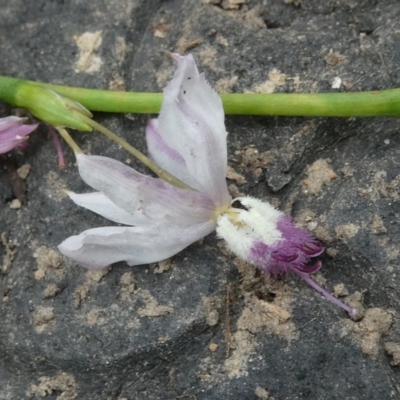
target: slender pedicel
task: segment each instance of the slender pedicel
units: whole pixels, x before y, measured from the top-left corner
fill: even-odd
[[[68,132],[63,128],[57,128],[57,130],[69,146],[75,153],[76,154],[82,153],[82,151],[77,144],[72,138]]]
[[[52,136],[56,149],[59,163],[59,167],[63,169],[66,167],[65,160],[63,152],[61,143],[55,129],[54,128],[50,126],[49,129],[50,133]]]
[[[330,301],[338,306],[347,312],[351,317],[355,317],[357,313],[358,312],[354,309],[348,306],[332,295],[314,281],[307,273],[303,273],[297,270],[293,270],[293,272],[294,272],[306,282],[318,292],[328,299]]]
[[[141,152],[111,131],[95,121],[85,116],[81,116],[82,120],[86,122],[87,124],[118,144],[127,151],[144,164],[158,176],[163,180],[169,183],[174,186],[185,189],[194,190],[194,189],[171,174],[167,171],[161,168],[154,163],[146,156]]]

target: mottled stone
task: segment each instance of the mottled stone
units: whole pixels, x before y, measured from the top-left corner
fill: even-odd
[[[59,170],[55,150],[45,125],[31,136],[27,151],[10,156],[16,169],[30,163],[31,169],[25,181],[28,200],[18,209],[9,208],[15,198],[0,159],[0,234],[16,245],[5,275],[0,273],[0,398],[119,399],[236,399],[271,398],[277,400],[316,399],[397,399],[400,370],[390,366],[398,364],[397,345],[400,341],[399,219],[400,145],[398,120],[386,118],[369,119],[244,117],[227,117],[229,163],[241,193],[270,200],[295,217],[307,210],[316,231],[328,239],[335,257],[322,256],[323,266],[319,275],[330,292],[341,283],[366,311],[367,322],[350,321],[346,315],[292,275],[271,281],[218,246],[214,233],[172,258],[170,267],[159,272],[150,266],[129,267],[121,262],[101,275],[93,275],[56,253],[56,245],[69,236],[110,222],[74,205],[61,191],[65,188],[80,192],[88,189],[78,176],[73,153],[65,146],[67,169]],[[0,0],[0,74],[77,86],[160,92],[175,70],[165,52],[189,47],[211,84],[227,91],[332,92],[332,81],[341,78],[340,91],[376,90],[400,86],[400,3],[396,0],[208,1],[146,0],[39,1]],[[95,115],[96,119],[145,152],[144,130],[148,115]],[[83,150],[125,161],[129,157],[117,146],[96,134],[72,133]],[[328,173],[313,195],[304,192],[304,183],[317,160],[330,160],[323,169]],[[82,60],[82,38],[93,39],[87,43],[86,64]],[[10,112],[9,107],[0,103],[0,117]],[[144,173],[147,169],[132,159],[131,165]],[[6,246],[0,245],[0,261],[6,254]]]

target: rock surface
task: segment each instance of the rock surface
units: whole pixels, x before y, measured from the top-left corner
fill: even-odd
[[[87,190],[77,173],[72,153],[66,148],[67,169],[58,169],[55,149],[45,126],[32,136],[26,152],[11,155],[9,161],[17,168],[30,163],[31,167],[26,183],[29,198],[20,208],[10,207],[15,198],[2,159],[0,173],[0,296],[0,399],[276,399],[396,399],[400,397],[398,365],[400,336],[399,229],[400,142],[398,120],[381,118],[357,119],[227,117],[231,191],[268,199],[315,233],[328,247],[318,279],[330,290],[367,309],[363,320],[355,322],[292,275],[271,281],[229,254],[213,234],[174,257],[170,265],[129,267],[122,262],[103,272],[89,273],[58,254],[55,246],[68,236],[108,222],[74,205],[62,193],[64,187],[80,192]],[[164,51],[191,51],[212,85],[220,92],[306,92],[376,90],[400,86],[400,3],[395,0],[267,0],[147,1],[141,0],[45,1],[0,0],[0,74],[78,86],[160,92],[175,69]],[[96,119],[144,150],[144,129],[148,115],[95,115]],[[130,157],[98,134],[73,134],[84,150],[126,161]],[[1,116],[11,112],[7,105],[0,105]],[[146,173],[145,168],[131,160],[131,165]]]

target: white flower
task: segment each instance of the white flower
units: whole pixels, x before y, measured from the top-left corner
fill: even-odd
[[[61,243],[58,248],[64,254],[87,268],[98,269],[119,261],[125,261],[130,265],[146,264],[166,259],[216,229],[219,237],[225,239],[230,249],[239,256],[269,274],[276,275],[293,271],[331,301],[344,309],[351,315],[355,315],[355,311],[334,297],[308,276],[321,267],[321,262],[309,263],[325,249],[309,232],[294,225],[291,219],[268,203],[249,197],[244,197],[231,201],[226,182],[227,152],[224,116],[221,100],[198,71],[192,56],[183,57],[174,55],[179,67],[164,92],[164,99],[159,118],[150,121],[145,132],[149,154],[157,165],[167,171],[190,187],[185,189],[174,186],[160,179],[145,176],[117,161],[104,157],[76,154],[80,174],[83,180],[97,192],[86,194],[68,193],[75,203],[118,223],[128,225],[90,229]]]
[[[229,207],[231,199],[226,185],[227,152],[224,116],[221,100],[199,72],[191,55],[184,57],[174,55],[178,68],[173,78],[164,91],[164,99],[159,118],[149,122],[146,133],[149,154],[155,163],[194,189],[180,189],[160,179],[143,175],[121,163],[109,158],[76,154],[80,174],[83,180],[97,192],[86,194],[68,193],[75,203],[118,223],[132,226],[116,226],[91,229],[69,238],[59,245],[59,251],[87,268],[98,269],[119,261],[125,261],[130,265],[146,264],[166,259],[214,230],[218,216]]]

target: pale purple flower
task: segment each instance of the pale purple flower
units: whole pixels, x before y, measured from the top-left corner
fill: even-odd
[[[308,275],[320,269],[321,261],[310,262],[325,250],[306,230],[296,227],[289,218],[268,203],[248,197],[231,200],[226,183],[227,153],[223,108],[220,98],[210,87],[198,70],[191,55],[184,57],[174,55],[178,68],[173,78],[164,91],[164,100],[159,117],[150,121],[146,130],[147,145],[150,156],[157,165],[177,178],[191,188],[179,188],[160,179],[142,175],[120,162],[104,157],[77,154],[79,172],[84,181],[96,191],[88,194],[67,193],[75,203],[101,215],[109,220],[128,226],[113,226],[90,229],[68,239],[59,245],[60,252],[89,269],[99,269],[119,261],[125,261],[130,265],[146,264],[166,259],[216,229],[218,236],[226,240],[229,248],[240,257],[269,274],[276,275],[293,271],[327,298],[354,316],[355,311],[335,298],[318,285]]]
[[[70,198],[77,204],[87,208],[115,222],[131,226],[115,226],[90,229],[77,236],[72,236],[58,246],[61,252],[87,268],[98,269],[119,261],[125,261],[130,265],[145,264],[162,260],[172,256],[194,242],[215,230],[218,215],[229,207],[231,198],[225,180],[227,164],[226,132],[221,101],[216,92],[210,88],[203,75],[199,74],[192,56],[182,57],[174,55],[179,65],[174,77],[164,91],[164,102],[158,119],[149,122],[146,132],[149,154],[155,163],[194,189],[180,189],[160,179],[142,175],[124,164],[109,158],[78,154],[77,159],[80,175],[97,192],[86,194],[69,193]]]
[[[25,119],[14,116],[8,116],[10,117],[0,118],[0,154],[5,153],[15,148],[19,147],[23,147],[26,141],[26,136],[30,133],[37,128],[38,124],[28,125],[24,125]]]

